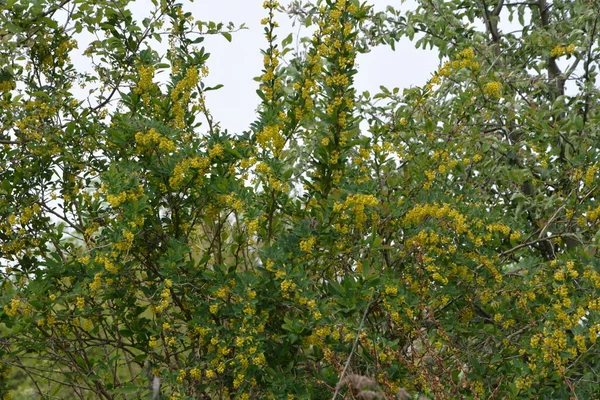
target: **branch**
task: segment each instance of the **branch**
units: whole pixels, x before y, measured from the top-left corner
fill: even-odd
[[[535,6],[537,3],[534,1],[523,1],[523,2],[505,3],[506,7],[512,7],[522,5]]]
[[[514,247],[499,254],[499,257],[502,257],[508,255],[521,248],[525,247],[530,246],[539,242],[545,241],[566,236],[568,236],[564,234],[554,234],[556,235],[551,235],[544,238],[540,238],[524,243],[518,245]]]
[[[499,16],[504,5],[504,0],[499,0],[498,3],[492,13],[492,16],[497,17]]]
[[[590,74],[591,54],[592,48],[594,44],[594,37],[596,33],[597,26],[598,20],[598,14],[594,21],[594,23],[590,37],[590,42],[589,46],[587,50],[587,55],[585,64],[584,69],[585,70],[584,77],[585,82],[586,86],[590,83]],[[587,122],[589,110],[590,102],[590,98],[589,91],[586,87],[585,102],[583,114],[583,126],[585,126]]]
[[[555,219],[558,214],[566,206],[562,205],[564,206],[559,207],[548,221],[540,232],[538,236],[538,239],[542,239],[542,237],[546,230],[549,226]]]
[[[500,39],[497,27],[497,18],[500,13],[504,3],[504,0],[499,0],[494,10],[491,15],[488,12],[487,5],[485,0],[481,0],[482,4],[483,12],[483,16],[485,20],[487,28],[489,32],[492,37],[492,41],[497,44],[500,40]]]
[[[336,389],[332,398],[332,400],[335,400],[337,396],[346,372],[348,368],[353,354],[355,350],[358,343],[363,326],[369,311],[371,307],[375,300],[374,300],[368,304],[362,317],[355,340],[349,355],[346,361],[345,365],[337,385],[336,384]]]
[[[535,325],[535,324],[531,323],[533,324],[529,324],[514,332],[506,337],[507,340],[510,340],[511,338],[516,336],[524,332]]]

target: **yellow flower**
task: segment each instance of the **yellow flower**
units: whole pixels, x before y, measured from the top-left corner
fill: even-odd
[[[259,353],[253,360],[253,364],[259,367],[265,366],[266,364],[266,359],[264,355],[265,354]]]
[[[484,87],[483,91],[487,96],[496,98],[501,96],[502,85],[500,82],[496,81],[491,81],[493,82],[488,82]]]
[[[385,294],[388,295],[396,295],[398,291],[398,288],[394,286],[386,285],[385,288]]]
[[[285,280],[281,282],[281,290],[285,292],[288,291],[292,291],[295,289],[296,285],[296,284],[289,280]]]
[[[5,306],[4,309],[5,313],[10,317],[13,317],[17,315],[19,309],[20,303],[20,299],[17,298],[13,298],[10,303],[10,306]]]
[[[312,249],[316,242],[316,238],[314,237],[310,237],[310,238],[302,240],[300,243],[300,248],[303,252],[310,253]]]
[[[185,370],[181,369],[177,378],[177,382],[182,383],[185,378],[187,374],[186,374]]]
[[[82,310],[85,306],[85,299],[82,297],[77,297],[76,304],[77,308],[80,310]]]
[[[565,279],[564,272],[560,270],[554,274],[554,279],[558,281],[564,281]]]
[[[209,151],[209,156],[211,159],[214,158],[220,157],[223,155],[224,149],[222,145],[217,143],[217,144],[212,147]]]
[[[561,45],[557,45],[551,50],[550,55],[552,57],[559,57],[565,54],[567,54],[567,48]]]
[[[194,368],[192,369],[191,369],[189,374],[192,379],[196,380],[200,380],[201,378],[201,372],[198,368]]]

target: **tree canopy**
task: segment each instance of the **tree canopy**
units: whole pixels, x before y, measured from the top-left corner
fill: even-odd
[[[356,0],[295,1],[283,5],[271,0],[264,1],[264,63],[256,67],[259,105],[255,121],[244,133],[222,130],[205,103],[212,89],[205,84],[210,49],[203,46],[207,34],[235,40],[236,25],[204,21],[173,0],[152,0],[153,7],[141,22],[133,16],[131,0],[0,0],[0,374],[0,397],[11,398],[145,399],[154,396],[172,399],[403,399],[421,395],[431,399],[600,398],[600,259],[598,63],[600,59],[600,3],[590,0],[419,0],[417,8],[404,14],[390,6],[383,12]],[[357,55],[378,46],[394,46],[402,39],[439,52],[441,64],[424,86],[359,93],[354,88]],[[278,22],[286,14],[313,30],[307,37],[279,36]],[[87,69],[70,59],[79,50],[93,67]]]

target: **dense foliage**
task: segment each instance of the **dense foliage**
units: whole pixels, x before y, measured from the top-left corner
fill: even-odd
[[[237,27],[202,21],[171,0],[153,0],[154,7],[141,22],[132,16],[130,0],[60,1],[0,0],[0,331],[0,395],[16,398],[146,399],[156,389],[167,399],[276,399],[405,398],[407,392],[439,399],[544,398],[599,398],[600,268],[598,249],[600,239],[598,69],[600,4],[591,0],[518,1],[422,0],[414,11],[402,15],[392,7],[381,13],[355,0],[293,2],[284,9],[315,32],[310,37],[278,39],[277,19],[284,7],[272,0],[264,1],[265,59],[257,86],[262,105],[248,132],[224,132],[207,108],[206,64],[209,54],[202,44],[206,35],[221,34],[230,40]],[[353,88],[356,55],[379,45],[393,46],[404,37],[439,51],[442,63],[425,86],[359,94]],[[79,50],[91,64],[90,70],[74,64],[69,56]],[[86,89],[87,98],[78,97],[77,85]]]

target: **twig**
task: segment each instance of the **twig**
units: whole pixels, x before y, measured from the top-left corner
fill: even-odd
[[[350,364],[351,359],[354,352],[358,343],[363,326],[367,316],[372,304],[373,304],[374,300],[367,305],[367,306],[361,320],[356,337],[349,355],[346,361],[345,365],[337,385],[336,384],[336,389],[332,398],[332,400],[335,400],[337,396],[343,380],[345,374]]]
[[[564,234],[554,234],[556,235],[551,235],[544,238],[541,238],[537,239],[524,243],[518,245],[514,247],[499,254],[499,258],[507,255],[521,248],[529,246],[537,243],[543,241],[549,240],[566,236],[568,236]]]
[[[507,340],[509,340],[514,337],[517,336],[532,327],[536,325],[532,323],[533,324],[529,324],[514,332],[506,337]]]
[[[549,226],[555,219],[556,217],[561,211],[565,206],[564,205],[560,207],[556,210],[556,211],[544,226],[540,232],[538,236],[538,239],[541,239],[543,235]]]

